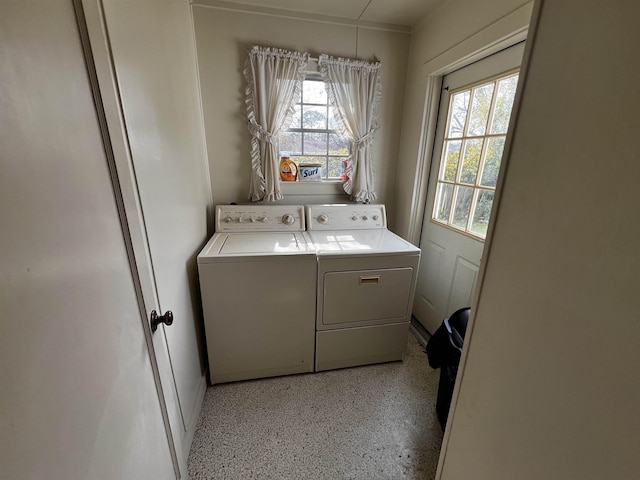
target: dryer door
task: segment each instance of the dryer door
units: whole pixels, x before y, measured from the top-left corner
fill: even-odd
[[[364,270],[328,272],[324,274],[323,314],[322,321],[323,325],[344,326],[338,324],[373,324],[392,321],[405,321],[408,311],[413,275],[413,268],[404,267],[375,270]]]

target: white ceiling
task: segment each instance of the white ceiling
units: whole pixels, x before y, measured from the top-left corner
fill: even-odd
[[[434,8],[447,0],[227,0],[228,3],[232,3],[265,8],[273,8],[305,13],[315,15],[324,15],[358,21],[384,23],[411,27],[415,25]]]

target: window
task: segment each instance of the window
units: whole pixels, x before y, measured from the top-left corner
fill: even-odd
[[[518,73],[512,73],[472,87],[464,88],[451,93],[448,109],[446,130],[437,182],[437,187],[432,220],[482,239],[486,236],[508,126],[517,85]]]
[[[350,142],[341,135],[339,128],[334,118],[333,108],[329,104],[324,82],[321,78],[308,78],[304,81],[301,97],[297,101],[291,124],[287,131],[279,135],[279,146],[280,152],[288,152],[290,157],[296,164],[303,163],[320,163],[323,167],[323,180],[339,180],[342,174],[342,162],[350,155]]]

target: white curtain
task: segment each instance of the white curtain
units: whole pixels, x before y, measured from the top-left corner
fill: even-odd
[[[380,62],[372,63],[320,55],[318,64],[321,71],[327,80],[327,89],[330,102],[336,113],[336,119],[343,128],[343,133],[352,143],[352,153],[347,162],[346,172],[348,179],[343,186],[346,193],[355,201],[369,203],[376,200],[371,142],[377,129],[377,108],[381,97]]]
[[[246,95],[247,120],[248,128],[252,136],[251,143],[251,154],[252,170],[249,197],[250,201],[273,201],[283,198],[280,188],[279,172],[278,133],[290,124],[296,99],[300,95],[305,75],[304,69],[308,60],[308,54],[279,49],[254,46],[250,50],[245,66],[244,73],[247,82]]]

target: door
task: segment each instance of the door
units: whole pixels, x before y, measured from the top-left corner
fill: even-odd
[[[517,83],[517,70],[521,62],[524,47],[521,43],[445,76],[443,83],[420,245],[422,252],[413,311],[414,316],[431,334],[439,327],[443,319],[459,308],[470,306],[480,264],[508,125]]]
[[[107,164],[105,148],[72,2],[46,2],[26,0],[19,2],[0,2],[0,126],[0,203],[1,207],[0,268],[0,391],[0,477],[8,479],[147,479],[170,480],[176,478],[172,461],[170,435],[165,428],[159,385],[154,382],[153,361],[145,335],[146,328],[136,293],[135,284],[114,192],[117,188]]]
[[[135,251],[136,264],[141,280],[141,292],[148,314],[154,309],[160,313],[173,312],[173,325],[161,325],[154,333],[153,344],[163,381],[164,393],[169,409],[172,430],[183,472],[206,386],[201,314],[197,273],[196,256],[208,238],[211,198],[197,73],[193,27],[189,2],[185,0],[154,2],[139,0],[83,0],[98,78]]]

